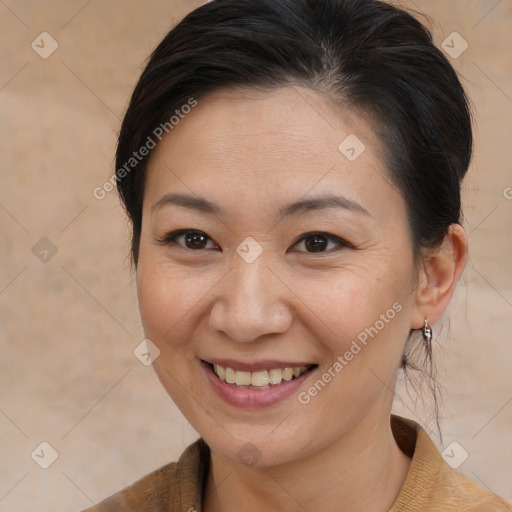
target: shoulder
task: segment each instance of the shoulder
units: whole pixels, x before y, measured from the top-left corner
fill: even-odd
[[[185,449],[178,462],[172,462],[144,476],[129,486],[83,512],[145,512],[160,512],[165,509],[170,512],[177,510],[199,509],[200,504],[203,481],[207,471],[209,462],[209,449],[204,440],[200,439]]]
[[[434,489],[436,503],[450,505],[445,509],[451,511],[453,510],[472,512],[512,512],[512,505],[500,497],[480,486],[467,476],[452,468],[443,460],[443,464],[440,468],[439,474]]]
[[[456,495],[457,500],[454,500],[454,503],[460,502],[462,509],[468,512],[508,512],[512,511],[512,505],[500,497],[481,487],[472,480],[461,473],[449,468],[451,470],[445,475],[443,484],[439,490],[444,490],[448,500],[450,495]]]
[[[391,512],[403,512],[413,510],[444,512],[512,512],[512,505],[503,499],[478,485],[472,480],[460,472],[450,467],[442,457],[434,443],[420,425],[411,420],[392,415],[391,425],[396,441],[400,448],[412,458],[408,474]]]
[[[129,486],[83,512],[112,512],[148,512],[153,511],[162,506],[169,501],[169,489],[172,485],[176,471],[177,463],[173,462],[150,473]]]

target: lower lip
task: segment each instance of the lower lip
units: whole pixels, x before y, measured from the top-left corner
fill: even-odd
[[[282,381],[281,384],[272,386],[266,389],[248,389],[238,388],[223,381],[217,376],[208,364],[202,361],[201,364],[211,385],[214,390],[224,401],[233,406],[247,408],[261,408],[274,405],[284,400],[296,391],[310,376],[316,370],[308,370],[299,377],[289,381]]]

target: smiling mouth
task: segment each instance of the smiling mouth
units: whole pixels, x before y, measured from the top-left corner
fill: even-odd
[[[274,368],[266,370],[254,371],[243,371],[206,362],[214,374],[222,381],[236,388],[243,389],[265,390],[289,381],[297,379],[306,373],[315,369],[318,365],[314,364],[305,366],[294,367]]]

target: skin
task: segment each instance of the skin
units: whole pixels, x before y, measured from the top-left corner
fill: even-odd
[[[463,228],[454,224],[440,249],[424,253],[421,263],[414,257],[404,200],[385,168],[383,149],[372,129],[372,120],[359,111],[335,105],[318,92],[288,86],[268,92],[226,90],[207,96],[159,145],[151,155],[143,204],[143,217],[137,279],[139,302],[145,333],[162,351],[153,364],[161,383],[189,421],[211,447],[211,461],[203,507],[207,512],[242,509],[247,512],[264,510],[387,511],[393,505],[411,461],[397,446],[390,428],[389,418],[398,369],[410,329],[421,329],[426,318],[434,325],[445,309],[466,262],[467,244]],[[199,361],[217,357],[246,361],[277,360],[310,362],[319,365],[307,383],[278,404],[258,409],[244,409],[227,404],[213,390]],[[305,406],[296,397],[318,379],[367,327],[371,326],[397,302],[402,310]],[[324,194],[341,195],[360,205],[368,213],[337,207],[316,210],[279,219],[276,212],[287,203]],[[224,211],[215,215],[172,204],[154,207],[168,192],[200,196],[218,205]],[[187,247],[183,236],[166,245],[155,243],[176,229],[199,230],[208,236],[205,248]],[[315,252],[301,239],[306,233],[327,233],[349,242],[349,247],[331,240],[323,252]],[[355,134],[367,147],[352,163],[337,148],[349,134]],[[264,250],[254,262],[248,264],[235,250],[247,236],[253,237]],[[236,454],[249,441],[262,457],[253,467],[246,467]]]

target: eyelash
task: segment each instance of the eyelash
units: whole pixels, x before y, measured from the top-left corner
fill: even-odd
[[[293,244],[294,246],[303,241],[316,236],[325,238],[329,240],[338,243],[340,247],[335,250],[331,249],[324,251],[311,252],[305,251],[297,251],[300,252],[304,252],[307,254],[330,254],[342,248],[347,248],[356,249],[353,245],[346,241],[334,235],[323,232],[311,232],[303,235]],[[170,233],[163,238],[154,238],[155,242],[159,245],[167,246],[174,242],[175,243],[176,238],[190,233],[204,235],[207,239],[207,241],[213,241],[207,234],[201,231],[190,229],[180,229],[182,230],[177,230]],[[197,252],[210,249],[191,249],[185,246],[178,244],[182,248],[189,251],[197,251]]]

